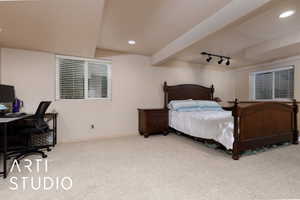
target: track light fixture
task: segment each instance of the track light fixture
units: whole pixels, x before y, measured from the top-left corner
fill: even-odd
[[[218,64],[222,64],[224,60],[223,61],[223,57],[222,56],[218,62]]]
[[[230,60],[231,58],[226,56],[218,55],[205,52],[202,52],[201,54],[209,57],[205,60],[208,62],[212,62],[211,61],[213,58],[214,57],[221,59],[218,61],[218,64],[222,64],[227,58],[227,62],[225,63],[228,67],[231,63]]]
[[[229,66],[230,64],[230,59],[227,59],[226,65]]]
[[[210,62],[212,59],[212,57],[210,56],[205,60],[208,62]]]

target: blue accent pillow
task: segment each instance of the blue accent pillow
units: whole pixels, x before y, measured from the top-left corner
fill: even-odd
[[[186,107],[177,109],[176,111],[181,112],[188,112],[203,111],[224,111],[221,107],[215,106],[208,106],[206,107],[197,106],[193,107]]]
[[[171,101],[168,106],[169,108],[170,109],[175,111],[184,112],[203,111],[224,111],[220,105],[217,102],[213,101],[194,100],[183,100],[181,101]]]
[[[170,102],[169,101],[168,108],[171,110],[177,110],[179,108],[186,107],[197,106],[197,105],[193,100],[189,99],[190,100],[174,100]]]

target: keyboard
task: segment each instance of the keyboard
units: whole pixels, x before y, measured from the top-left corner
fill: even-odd
[[[26,115],[26,113],[8,113],[3,116],[0,117],[2,118],[15,118],[20,117]]]

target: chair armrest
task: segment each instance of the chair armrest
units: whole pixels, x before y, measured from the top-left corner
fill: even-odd
[[[28,119],[24,119],[23,124],[24,127],[33,127],[38,129],[42,129],[47,127],[48,126],[49,128],[47,121],[45,121],[40,119],[30,118],[26,118]]]

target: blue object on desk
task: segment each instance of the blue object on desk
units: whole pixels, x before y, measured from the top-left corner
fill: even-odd
[[[17,113],[20,112],[20,111],[23,106],[23,101],[22,101],[19,99],[17,97],[13,104],[13,113]]]

